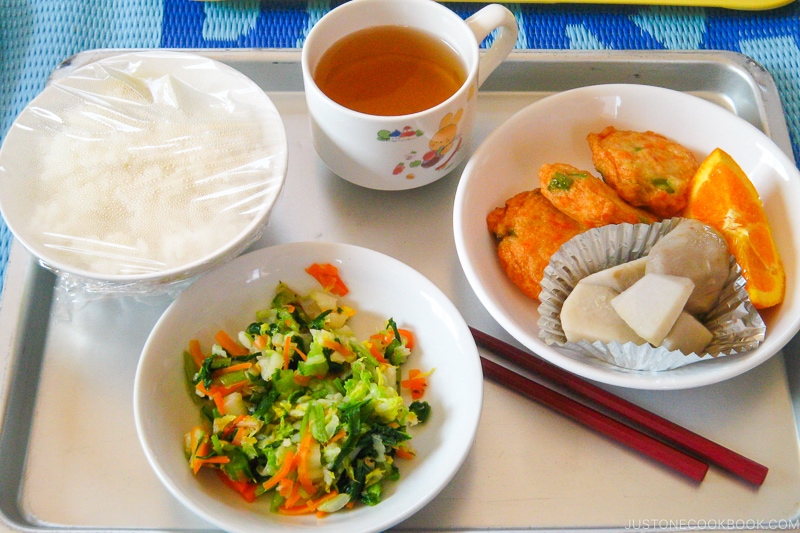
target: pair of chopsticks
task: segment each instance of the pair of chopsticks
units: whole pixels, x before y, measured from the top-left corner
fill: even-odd
[[[503,359],[539,377],[547,380],[641,427],[636,428],[504,367],[485,357],[481,357],[484,376],[508,387],[561,413],[665,465],[698,482],[702,481],[708,470],[709,464],[713,464],[757,486],[762,486],[769,468],[621,398],[583,379],[474,328],[469,327],[476,343]]]

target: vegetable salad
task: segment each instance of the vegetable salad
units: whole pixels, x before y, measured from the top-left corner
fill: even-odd
[[[414,335],[388,318],[384,328],[364,340],[357,339],[347,322],[356,312],[338,301],[349,291],[332,265],[316,263],[305,270],[322,284],[322,288],[301,296],[281,282],[270,306],[256,313],[255,321],[233,338],[224,331],[217,333],[209,353],[204,353],[199,340],[191,340],[184,356],[187,378],[205,421],[185,434],[184,445],[188,461],[195,474],[203,468],[215,469],[222,481],[250,502],[263,495],[271,499],[271,510],[285,514],[316,514],[322,516],[362,502],[370,506],[380,502],[387,482],[399,479],[397,459],[412,459],[415,454],[408,428],[427,420],[431,407],[423,398],[429,373],[412,368],[403,380],[400,370],[414,347]],[[405,388],[413,398],[409,404],[401,393]]]

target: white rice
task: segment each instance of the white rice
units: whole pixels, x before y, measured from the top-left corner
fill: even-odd
[[[175,93],[152,98],[144,86],[131,88],[131,79],[108,79],[102,95],[84,96],[56,113],[36,148],[41,162],[40,172],[31,184],[34,207],[32,228],[59,261],[97,274],[126,275],[161,271],[198,261],[234,240],[255,218],[272,188],[281,186],[268,179],[276,151],[266,140],[264,120],[240,112],[232,114],[224,105],[199,105],[190,110],[180,104],[180,87],[168,88]]]

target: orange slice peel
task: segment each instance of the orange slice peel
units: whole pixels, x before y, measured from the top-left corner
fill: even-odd
[[[778,305],[783,300],[785,292],[785,273],[760,196],[749,178],[729,154],[717,148],[701,164],[693,180],[687,205],[683,213],[684,217],[696,219],[718,230],[724,237],[730,250],[742,269],[747,291],[753,305],[758,310]]]

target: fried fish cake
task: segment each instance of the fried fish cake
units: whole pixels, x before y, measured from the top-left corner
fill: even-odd
[[[622,223],[651,223],[656,221],[656,217],[645,211],[632,206],[624,201],[614,190],[602,180],[589,172],[564,163],[544,164],[539,170],[539,177],[542,194],[560,211],[589,228]]]
[[[540,292],[540,283],[550,258],[564,243],[587,228],[558,210],[544,197],[539,189],[519,193],[506,201],[505,206],[494,209],[487,215],[487,225],[497,242],[497,254],[502,267],[512,282],[531,298],[537,299]]]
[[[599,133],[590,133],[587,138],[591,150],[594,165],[608,184],[615,189],[619,196],[632,205],[646,209],[662,218],[677,216],[686,205],[691,181],[698,168],[698,161],[688,149],[660,134],[650,131],[642,132],[619,130],[610,125]]]

